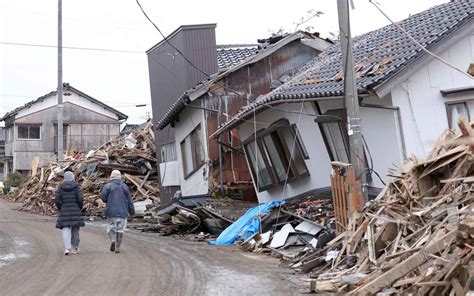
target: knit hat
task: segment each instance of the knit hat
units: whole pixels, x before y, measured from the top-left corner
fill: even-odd
[[[73,173],[69,171],[67,171],[66,173],[65,171],[64,177],[64,181],[74,181],[75,179],[75,177]]]
[[[110,179],[121,179],[121,174],[119,170],[113,170],[110,176]]]

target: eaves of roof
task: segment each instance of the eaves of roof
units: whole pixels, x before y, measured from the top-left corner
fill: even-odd
[[[111,107],[88,95],[73,87],[68,83],[63,83],[63,91],[72,91],[78,95],[83,97],[100,106],[116,114],[119,120],[123,120],[128,118],[128,116],[121,112]],[[53,91],[49,93],[34,100],[29,102],[24,105],[17,108],[7,113],[1,118],[0,117],[0,122],[8,119],[17,114],[21,111],[37,103],[42,101],[48,97],[56,95],[57,91]]]

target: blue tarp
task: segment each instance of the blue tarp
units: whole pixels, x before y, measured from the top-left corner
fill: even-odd
[[[252,235],[260,231],[260,215],[270,212],[271,208],[284,204],[280,201],[272,201],[274,202],[269,202],[250,209],[242,216],[236,221],[224,230],[218,237],[215,241],[210,241],[209,244],[216,245],[231,245],[240,237],[245,240]]]

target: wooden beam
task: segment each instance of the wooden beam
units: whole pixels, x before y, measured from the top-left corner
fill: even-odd
[[[414,254],[388,271],[382,274],[373,280],[362,286],[352,291],[349,295],[364,295],[375,294],[383,288],[391,285],[392,283],[421,265],[430,258],[426,254],[439,252],[451,244],[451,241],[457,236],[457,230],[453,230],[439,239],[432,243],[422,250]]]

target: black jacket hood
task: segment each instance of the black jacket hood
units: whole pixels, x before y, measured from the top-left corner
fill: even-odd
[[[60,186],[61,189],[65,191],[72,191],[76,189],[79,185],[77,182],[73,181],[64,181]]]

